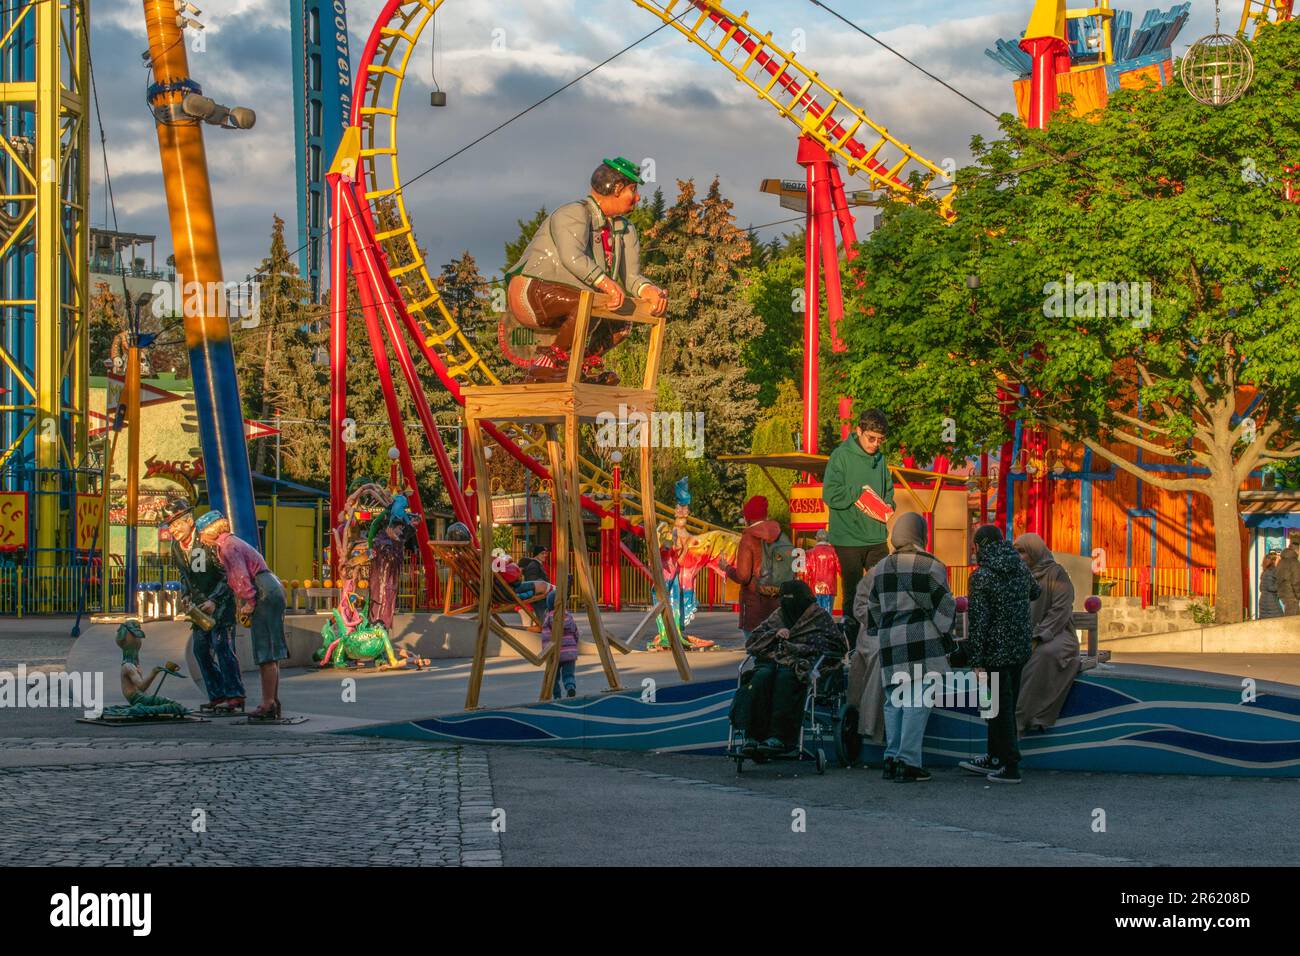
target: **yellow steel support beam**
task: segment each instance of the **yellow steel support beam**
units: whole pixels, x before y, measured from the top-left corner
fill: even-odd
[[[59,496],[57,431],[62,413],[60,378],[65,259],[62,241],[63,138],[61,128],[63,116],[62,83],[63,49],[60,34],[60,5],[49,1],[33,11],[36,20],[37,98],[36,108],[37,186],[36,221],[36,398],[38,407],[35,438],[36,498],[34,505],[36,540],[40,566],[53,566],[52,548],[57,547],[59,524]]]
[[[0,61],[6,64],[5,82],[0,84],[0,109],[7,120],[0,134],[0,186],[8,192],[4,221],[0,222],[0,327],[6,331],[0,350],[0,366],[8,371],[11,392],[2,410],[0,469],[11,468],[6,487],[35,492],[31,505],[34,544],[43,568],[67,561],[55,552],[70,540],[72,513],[62,506],[71,492],[84,490],[84,480],[67,478],[70,468],[84,467],[87,447],[88,329],[84,314],[88,279],[88,39],[84,0],[29,0],[6,6],[0,25]]]

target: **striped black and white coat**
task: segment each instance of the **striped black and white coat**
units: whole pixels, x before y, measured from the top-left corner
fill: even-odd
[[[879,642],[883,684],[888,689],[895,673],[904,673],[911,677],[915,665],[920,664],[922,672],[944,673],[950,669],[944,648],[956,621],[956,603],[949,589],[946,567],[930,553],[910,545],[898,550],[878,562],[859,585],[855,610],[871,636]]]

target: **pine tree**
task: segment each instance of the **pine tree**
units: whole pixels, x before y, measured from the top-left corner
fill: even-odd
[[[696,201],[694,181],[679,181],[677,201],[649,231],[647,239],[661,259],[647,274],[669,292],[668,331],[662,373],[688,413],[705,412],[706,458],[749,450],[751,432],[758,416],[757,387],[748,380],[741,359],[743,344],[757,333],[762,325],[742,292],[742,270],[752,251],[745,231],[735,226],[731,202],[722,196],[716,177],[702,201]],[[737,510],[744,491],[744,476],[730,469],[714,482],[702,481],[704,487],[692,489],[698,503],[692,507],[701,517],[727,521]]]
[[[237,369],[245,418],[266,421],[290,411],[300,412],[297,390],[292,383],[300,375],[309,375],[313,368],[306,344],[306,325],[314,316],[309,313],[307,287],[291,258],[284,237],[284,221],[277,215],[273,217],[270,251],[257,270],[258,309],[255,316],[248,316],[234,323],[233,332]],[[258,439],[252,455],[253,471],[266,474],[274,447],[275,437]],[[293,408],[283,407],[280,402],[291,398]],[[305,357],[306,369],[301,369]]]

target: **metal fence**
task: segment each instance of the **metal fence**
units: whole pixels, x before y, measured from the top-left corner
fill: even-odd
[[[1157,603],[1161,597],[1203,597],[1213,601],[1217,585],[1217,573],[1214,567],[1167,567],[1134,566],[1128,567],[1107,568],[1098,574],[1098,593],[1113,597],[1139,597],[1143,607]]]
[[[69,565],[65,554],[62,565],[43,563],[35,551],[21,561],[0,563],[0,616],[90,613],[104,610],[102,568],[97,558],[88,561],[81,557]],[[1202,597],[1212,600],[1217,586],[1215,567],[1162,567],[1134,566],[1108,568],[1096,575],[1096,592],[1106,597],[1140,597],[1144,607],[1166,597]],[[452,588],[452,608],[470,604],[458,579],[449,580],[448,570],[438,566],[433,594],[426,597],[423,568],[409,561],[402,575],[398,609],[408,612],[441,610],[448,585]],[[653,601],[649,579],[624,557],[621,566],[622,607],[631,609],[648,607]],[[137,584],[162,586],[179,580],[179,573],[169,554],[140,556]],[[726,583],[712,572],[701,572],[696,580],[696,599],[699,610],[727,610],[734,606],[726,597]],[[120,610],[125,604],[125,567],[115,562],[108,567],[108,610]],[[967,595],[972,565],[948,566],[949,586],[955,596]],[[597,588],[597,600],[602,599],[600,558],[589,553],[589,570]],[[584,610],[576,591],[576,578],[570,574],[571,610]]]
[[[79,556],[70,563],[66,552],[54,556],[54,563],[41,561],[41,554],[34,551],[22,560],[0,563],[0,615],[20,617],[34,615],[70,615],[79,612],[92,613],[104,610],[102,565],[97,557],[89,560]],[[179,574],[169,556],[141,555],[136,582],[140,585],[163,584],[179,580]],[[125,567],[113,562],[108,569],[109,596],[108,610],[123,609],[125,602]]]

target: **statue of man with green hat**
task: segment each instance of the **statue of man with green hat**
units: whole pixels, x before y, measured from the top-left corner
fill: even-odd
[[[506,271],[508,311],[515,321],[538,332],[541,343],[529,369],[525,382],[561,381],[565,378],[575,330],[579,296],[584,291],[603,292],[607,309],[619,309],[628,296],[642,301],[658,316],[667,312],[667,293],[641,274],[640,247],[636,229],[626,217],[639,203],[638,187],[644,184],[637,166],[625,158],[604,159],[591,176],[591,191],[586,199],[561,205],[540,226],[519,260]],[[607,385],[618,385],[617,374],[601,368],[603,355],[630,333],[630,322],[593,321],[582,372],[584,381]]]

